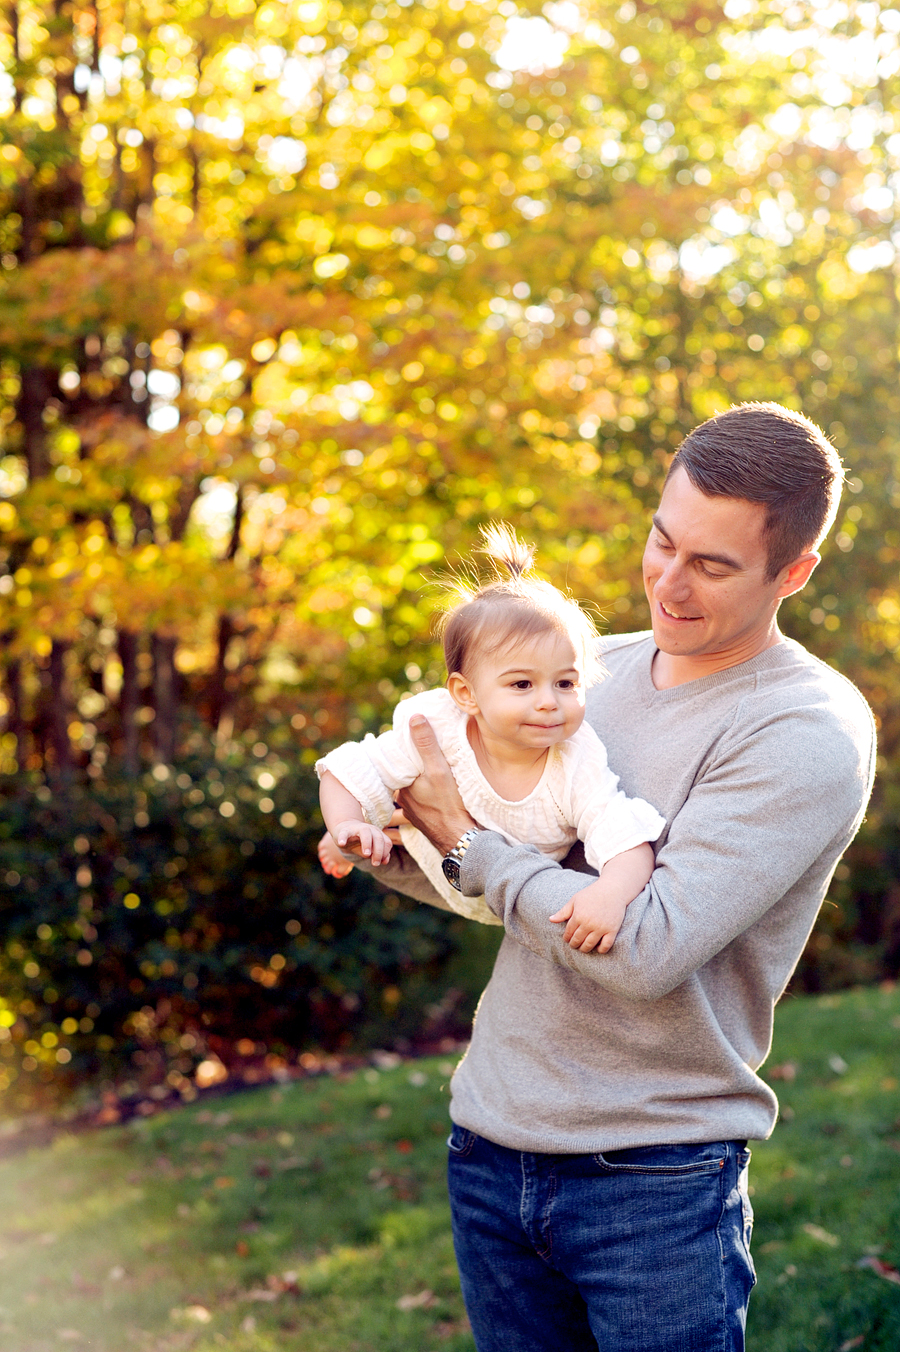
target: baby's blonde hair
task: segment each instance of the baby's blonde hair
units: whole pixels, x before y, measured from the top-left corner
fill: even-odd
[[[482,527],[482,550],[492,563],[494,576],[490,582],[483,583],[473,562],[453,577],[448,586],[449,606],[438,625],[448,674],[469,675],[480,657],[492,654],[512,642],[520,642],[542,633],[553,633],[570,639],[586,685],[598,682],[603,672],[598,650],[599,636],[591,619],[573,598],[533,574],[534,548],[523,543],[510,526],[501,523]]]

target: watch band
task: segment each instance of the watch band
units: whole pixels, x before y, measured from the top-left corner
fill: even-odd
[[[469,828],[442,860],[442,870],[446,879],[456,890],[461,892],[460,867],[465,854],[473,840],[480,832],[479,828]]]

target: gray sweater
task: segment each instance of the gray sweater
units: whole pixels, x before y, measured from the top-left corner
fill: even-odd
[[[855,686],[789,639],[745,663],[669,690],[657,690],[651,681],[652,636],[637,634],[605,640],[606,679],[589,693],[587,717],[603,741],[625,793],[656,805],[669,824],[657,844],[657,865],[648,887],[632,903],[610,954],[581,954],[562,943],[562,929],[547,918],[584,884],[584,877],[523,845],[511,846],[495,833],[483,833],[469,848],[462,866],[463,892],[484,895],[507,932],[476,1016],[471,1046],[452,1080],[451,1116],[456,1123],[509,1148],[575,1154],[643,1145],[767,1137],[774,1124],[778,1101],[756,1072],[770,1049],[774,1008],[803,950],[838,859],[860,825],[873,780],[875,739],[871,713]],[[393,884],[429,900],[426,892],[396,877]]]

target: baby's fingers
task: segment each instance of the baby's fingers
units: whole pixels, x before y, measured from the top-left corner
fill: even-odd
[[[594,951],[606,952],[611,946],[615,936],[608,934],[594,923],[587,921],[579,923],[573,920],[566,932],[566,942],[575,950],[586,953]]]
[[[574,906],[573,900],[570,900],[553,915],[549,917],[550,922],[559,923],[569,920],[572,914]]]
[[[576,950],[585,953],[591,952],[596,949],[600,935],[597,931],[583,926],[577,929],[569,942],[571,947]]]
[[[389,837],[383,831],[373,831],[372,836],[371,861],[375,865],[379,865],[387,862],[391,853],[392,843]]]

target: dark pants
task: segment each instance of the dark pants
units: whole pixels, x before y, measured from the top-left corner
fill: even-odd
[[[592,1155],[552,1155],[513,1151],[454,1125],[449,1142],[449,1184],[455,1246],[465,1302],[479,1352],[731,1352],[743,1351],[747,1304],[755,1277],[749,1249],[752,1213],[747,1191],[748,1152],[745,1141],[637,1148]]]

